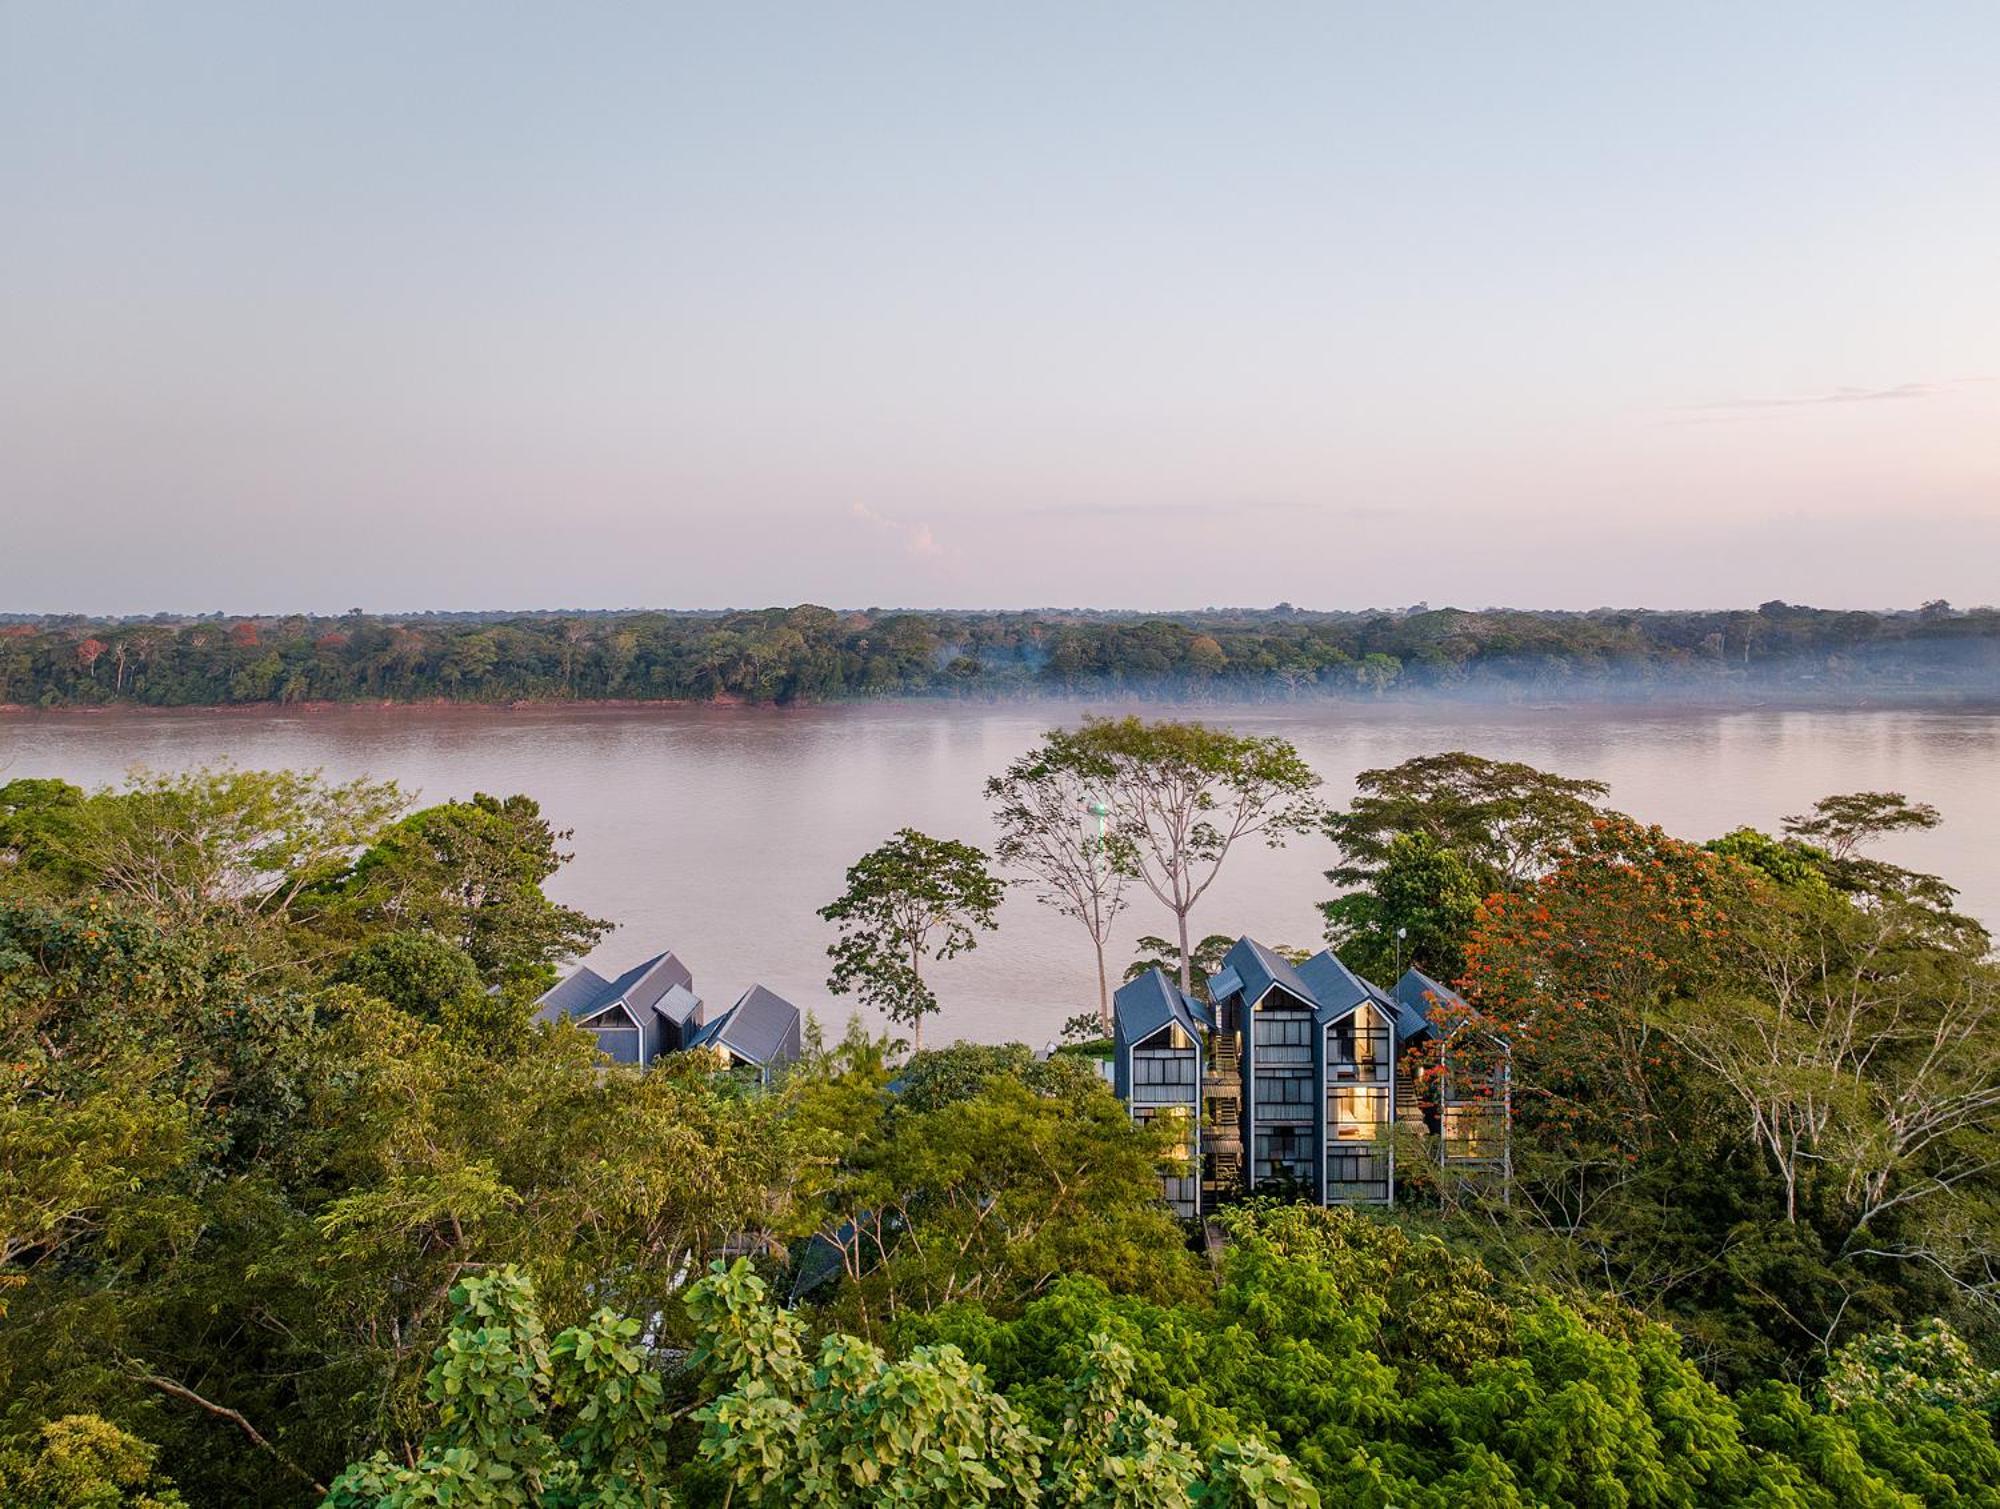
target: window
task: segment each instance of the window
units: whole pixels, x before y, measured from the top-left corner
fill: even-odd
[[[1308,1132],[1290,1128],[1277,1128],[1257,1133],[1254,1141],[1253,1184],[1273,1179],[1310,1183],[1313,1177],[1311,1137]]]
[[[1196,1088],[1199,1082],[1196,1057],[1193,1053],[1158,1050],[1142,1050],[1134,1053],[1132,1061],[1133,1100],[1137,1101],[1191,1103],[1197,1099]]]
[[[1388,1083],[1392,1066],[1391,1034],[1371,1009],[1358,1008],[1352,1017],[1329,1028],[1327,1050],[1327,1077],[1329,1083]]]
[[[1328,1094],[1327,1131],[1330,1140],[1377,1140],[1386,1134],[1390,1118],[1389,1096],[1386,1088],[1335,1088]]]
[[[1149,1125],[1158,1120],[1173,1123],[1177,1139],[1168,1155],[1182,1159],[1191,1159],[1194,1153],[1194,1121],[1188,1109],[1180,1106],[1138,1108],[1134,1113],[1134,1121],[1141,1125]]]
[[[1195,1058],[1192,1053],[1142,1052],[1134,1054],[1134,1083],[1145,1085],[1191,1085],[1196,1083]]]
[[[1195,1127],[1193,1117],[1186,1107],[1136,1108],[1133,1119],[1143,1126],[1162,1118],[1177,1124],[1178,1141],[1169,1151],[1168,1157],[1173,1160],[1162,1177],[1163,1195],[1178,1216],[1188,1220],[1199,1213],[1199,1176],[1192,1166],[1195,1149]]]
[[[1445,1161],[1488,1162],[1505,1157],[1505,1113],[1501,1104],[1490,1099],[1445,1105],[1442,1109],[1442,1150]]]
[[[1296,1012],[1260,1012],[1255,1015],[1253,1040],[1255,1057],[1259,1063],[1310,1063],[1312,1059],[1313,1023],[1310,1015]]]
[[[1327,1162],[1326,1200],[1330,1203],[1344,1203],[1360,1201],[1385,1201],[1389,1198],[1390,1160],[1387,1151],[1341,1151],[1330,1151]]]
[[[1275,1070],[1254,1075],[1256,1101],[1255,1114],[1258,1121],[1295,1121],[1308,1122],[1312,1121],[1316,1090],[1310,1072]]]

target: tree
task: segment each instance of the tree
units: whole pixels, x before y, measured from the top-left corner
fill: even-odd
[[[1152,935],[1142,935],[1134,942],[1140,953],[1124,972],[1124,981],[1136,980],[1155,968],[1191,981],[1190,993],[1198,1000],[1208,1002],[1208,979],[1221,970],[1224,958],[1236,940],[1225,933],[1204,936],[1194,948],[1192,959],[1185,961],[1175,941]]]
[[[469,802],[451,802],[417,811],[390,828],[354,863],[351,872],[319,893],[321,921],[431,933],[469,954],[483,981],[494,985],[514,979],[527,989],[551,982],[555,961],[588,951],[611,925],[548,899],[541,886],[571,858],[559,848],[570,832],[553,830],[534,800],[522,794],[499,798],[480,793]]]
[[[1519,894],[1491,896],[1468,944],[1463,984],[1473,1018],[1443,1024],[1456,1030],[1458,1070],[1472,1071],[1486,1043],[1511,1048],[1512,1104],[1520,1127],[1518,1168],[1540,1168],[1521,1180],[1530,1202],[1558,1229],[1574,1231],[1601,1194],[1601,1183],[1629,1180],[1634,1162],[1675,1137],[1688,1098],[1678,1092],[1684,1062],[1662,1030],[1660,1012],[1671,1003],[1694,998],[1733,977],[1741,949],[1733,930],[1752,901],[1753,878],[1738,866],[1621,815],[1595,818],[1548,872]]]
[[[844,1153],[827,1192],[819,1235],[838,1253],[845,1282],[831,1306],[865,1334],[877,1335],[901,1318],[952,1303],[971,1302],[1008,1314],[1065,1274],[1089,1274],[1119,1288],[1165,1298],[1192,1298],[1198,1289],[1183,1235],[1161,1197],[1159,1174],[1179,1159],[1170,1126],[1140,1126],[1093,1074],[1036,1075],[1034,1086],[1002,1071],[970,1083],[949,1064],[926,1068],[928,1054],[917,1057],[917,1105],[895,1105]]]
[[[26,868],[56,871],[132,900],[161,916],[184,918],[220,912],[245,920],[283,914],[310,888],[336,878],[406,805],[393,782],[328,782],[319,772],[259,771],[223,766],[170,774],[138,772],[123,789],[99,791],[80,803],[43,791],[14,806],[11,843],[23,840],[22,824],[30,824],[19,860]]]
[[[437,1417],[414,1461],[405,1466],[384,1453],[349,1467],[332,1484],[322,1509],[411,1509],[420,1505],[461,1505],[468,1509],[539,1505],[599,1506],[603,1509],[663,1509],[670,1501],[666,1486],[673,1472],[662,1383],[640,1341],[641,1323],[603,1311],[547,1340],[531,1282],[514,1267],[461,1279],[450,1292],[458,1313],[425,1381],[425,1398]]]
[[[464,1278],[452,1290],[457,1314],[425,1383],[434,1423],[407,1464],[383,1452],[349,1467],[334,1481],[324,1509],[407,1509],[435,1503],[478,1509],[539,1505],[552,1509],[664,1509],[672,1489],[753,1509],[843,1509],[864,1504],[1061,1506],[1065,1509],[1140,1509],[1171,1503],[1314,1509],[1320,1497],[1286,1458],[1253,1439],[1220,1441],[1207,1472],[1169,1421],[1132,1396],[1135,1363],[1128,1347],[1102,1336],[1089,1337],[1081,1366],[1063,1382],[1061,1428],[1042,1437],[955,1345],[917,1346],[898,1359],[854,1335],[827,1334],[809,1359],[805,1329],[795,1314],[772,1305],[764,1280],[742,1259],[718,1262],[684,1296],[697,1344],[669,1387],[640,1342],[641,1324],[606,1310],[547,1339],[532,1283],[514,1267]],[[691,1450],[668,1426],[683,1413],[701,1428]]]
[[[1800,887],[1781,892],[1738,924],[1743,966],[1706,993],[1665,1006],[1657,1016],[1679,1046],[1707,1069],[1743,1114],[1746,1134],[1782,1181],[1785,1220],[1799,1222],[1808,1203],[1823,1227],[1841,1238],[1840,1252],[1922,1263],[2000,1310],[2000,1295],[1973,1231],[1988,1208],[1981,1186],[2000,1166],[2000,972],[1976,953],[1935,947],[1928,911],[1913,903],[1859,905],[1836,891]]]
[[[882,1009],[891,1021],[911,1026],[913,1048],[922,1051],[922,1018],[939,1010],[938,999],[922,975],[925,962],[946,960],[977,947],[976,930],[992,931],[1003,894],[1001,883],[988,872],[985,852],[963,842],[936,839],[906,827],[848,868],[844,893],[817,913],[840,929],[840,939],[827,950],[835,964],[827,987],[836,994],[856,993],[864,1005]]]
[[[1479,916],[1482,893],[1471,870],[1458,855],[1426,831],[1396,834],[1368,889],[1351,892],[1320,905],[1327,922],[1326,939],[1348,965],[1365,976],[1381,978],[1398,974],[1397,963],[1421,969],[1440,981],[1453,981],[1463,972],[1465,943]]]
[[[1181,961],[1180,982],[1182,990],[1192,990],[1189,914],[1212,884],[1237,841],[1259,837],[1272,848],[1316,824],[1321,814],[1313,795],[1321,781],[1288,741],[1275,737],[1241,736],[1197,722],[1148,722],[1131,717],[1115,720],[1088,718],[1078,731],[1052,733],[1044,744],[1052,756],[1098,786],[1111,810],[1110,849],[1119,866],[1146,886],[1174,915]]]
[[[435,935],[413,932],[393,932],[375,938],[356,951],[335,972],[332,978],[339,983],[351,984],[413,1016],[433,1023],[442,1020],[455,1008],[463,1008],[480,997],[484,990],[477,966],[462,948]]]
[[[1825,797],[1815,803],[1810,812],[1785,818],[1785,831],[1792,838],[1822,847],[1837,861],[1847,859],[1860,846],[1890,833],[1928,830],[1937,827],[1942,820],[1936,808],[1926,803],[1912,802],[1901,792],[1865,792]]]
[[[1099,990],[1098,1015],[1102,1032],[1111,1033],[1111,1002],[1104,952],[1113,921],[1124,905],[1125,872],[1115,862],[1103,828],[1109,814],[1087,769],[1079,766],[1066,740],[1052,733],[1041,747],[1015,760],[1002,775],[987,780],[985,791],[1001,835],[994,849],[998,861],[1027,871],[1039,902],[1082,924],[1093,944]]]
[[[1343,889],[1369,885],[1400,834],[1424,834],[1468,865],[1481,892],[1515,889],[1547,870],[1577,831],[1591,820],[1608,788],[1603,782],[1559,776],[1518,762],[1500,762],[1461,751],[1412,758],[1396,766],[1363,771],[1356,777],[1357,795],[1347,808],[1329,815],[1325,829],[1342,854],[1342,865],[1327,873],[1327,879]]]
[[[64,892],[82,889],[90,884],[94,876],[82,858],[82,830],[88,820],[88,799],[83,789],[57,779],[20,778],[0,786],[0,885],[31,886]]]
[[[0,1500],[13,1509],[185,1509],[185,1500],[169,1481],[155,1471],[158,1448],[96,1415],[69,1415],[42,1426],[31,1450],[0,1450]]]

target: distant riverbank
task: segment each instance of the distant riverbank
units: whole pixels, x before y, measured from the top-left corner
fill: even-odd
[[[42,618],[0,623],[0,703],[18,708],[115,706],[308,709],[326,704],[683,706],[794,705],[920,697],[1001,705],[1028,698],[1116,698],[1173,705],[1335,703],[1444,698],[1475,704],[1679,702],[1686,705],[1911,706],[2000,699],[2000,609],[1840,612],[1771,602],[1754,609],[1688,612],[1607,609],[1583,613],[1440,609],[1319,613],[1289,607],[1154,614],[1059,610],[972,612],[840,611],[812,605],[723,613],[654,612],[109,620]]]
[[[1916,688],[1736,690],[1700,685],[1641,687],[1610,687],[1559,697],[1465,687],[1367,694],[1329,691],[1260,699],[1134,691],[1110,686],[1101,691],[932,694],[891,693],[764,703],[726,693],[710,698],[527,698],[480,700],[431,697],[157,704],[128,700],[103,703],[33,705],[0,702],[0,718],[31,718],[55,715],[108,719],[157,716],[260,718],[314,717],[355,711],[430,714],[543,714],[571,709],[578,712],[732,710],[782,713],[818,709],[878,706],[922,708],[1093,707],[1109,704],[1198,719],[1210,712],[1253,707],[1269,711],[1316,706],[1390,710],[1445,709],[1511,709],[1527,712],[1655,708],[1695,714],[1761,710],[1813,712],[1928,711],[2000,713],[2000,686],[1977,690]]]

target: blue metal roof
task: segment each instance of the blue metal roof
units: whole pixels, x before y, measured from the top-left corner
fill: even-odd
[[[709,1046],[723,1048],[738,1057],[761,1067],[776,1061],[801,1023],[799,1008],[761,985],[753,985],[733,1006],[698,1030],[689,1043],[690,1048]]]
[[[1119,1034],[1127,1045],[1137,1045],[1170,1023],[1176,1023],[1192,1035],[1200,1036],[1208,1027],[1208,1017],[1202,1007],[1180,991],[1177,984],[1162,969],[1154,968],[1123,986],[1114,994],[1113,1003]]]
[[[1396,983],[1395,998],[1403,1019],[1399,1024],[1399,1035],[1407,1037],[1431,1030],[1430,1009],[1434,1002],[1466,1008],[1464,1000],[1457,993],[1411,967]]]
[[[548,1022],[564,1017],[578,1021],[597,1014],[615,1003],[624,1003],[636,1021],[650,1020],[646,1015],[674,986],[691,989],[692,975],[670,951],[660,952],[610,981],[584,965],[537,1000],[536,1018]]]
[[[1393,1015],[1396,1007],[1378,989],[1352,971],[1329,948],[1299,966],[1298,973],[1319,1008],[1319,1017],[1322,1023],[1338,1019],[1366,1001],[1386,1002]]]
[[[1290,963],[1256,940],[1246,936],[1233,945],[1224,959],[1224,969],[1210,980],[1210,998],[1219,1000],[1239,989],[1245,1003],[1255,1003],[1277,984],[1309,1004],[1315,1001],[1314,994]],[[1228,978],[1233,973],[1238,983],[1232,986]]]

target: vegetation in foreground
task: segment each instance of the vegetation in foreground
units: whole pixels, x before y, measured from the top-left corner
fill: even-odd
[[[533,997],[604,925],[545,898],[564,838],[521,796],[407,811],[392,787],[223,769],[89,794],[50,780],[0,786],[0,1499],[18,1505],[854,1503],[1844,1505],[1998,1502],[1994,1166],[2000,1147],[2000,1011],[1988,941],[1939,881],[1873,859],[1873,839],[1937,815],[1889,793],[1828,799],[1775,836],[1745,830],[1694,846],[1605,810],[1602,789],[1457,754],[1367,774],[1359,800],[1325,820],[1342,886],[1328,929],[1358,960],[1390,940],[1463,986],[1477,1039],[1509,1044],[1518,1123],[1511,1183],[1434,1176],[1389,1213],[1251,1203],[1224,1213],[1219,1254],[1196,1253],[1156,1196],[1164,1144],[1132,1123],[1083,1057],[959,1045],[901,1060],[857,1028],[768,1092],[677,1062],[642,1076],[602,1065],[584,1033],[531,1022]],[[1128,735],[1078,759],[1148,748],[1158,780],[1199,740]],[[1113,811],[1124,840],[1084,852],[1137,869],[1142,837]],[[1210,941],[1182,910],[1167,953],[1198,958]]]

